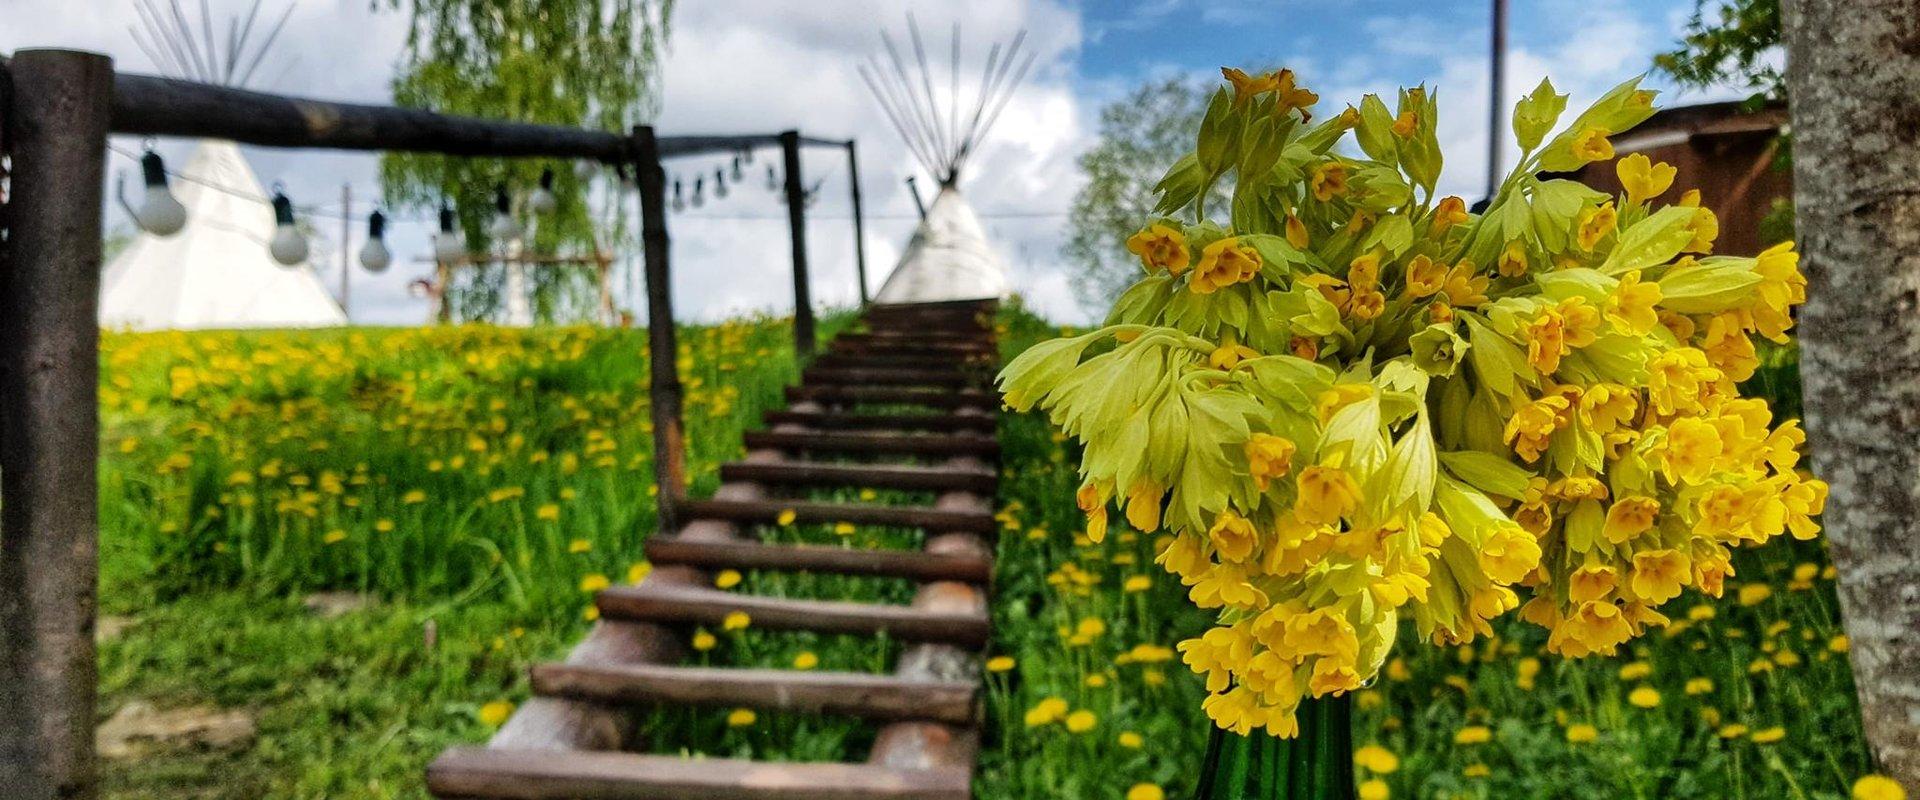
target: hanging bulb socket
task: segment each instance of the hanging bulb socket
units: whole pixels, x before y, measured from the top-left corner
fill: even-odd
[[[444,199],[439,210],[439,233],[434,236],[434,248],[436,260],[442,263],[458,263],[466,257],[466,249],[463,234],[457,229],[454,211]]]
[[[741,180],[743,175],[742,160],[741,156],[737,155],[732,159],[731,166],[731,171],[730,175],[733,181],[737,182]]]
[[[269,253],[279,264],[290,267],[299,265],[306,260],[309,248],[306,239],[298,230],[295,219],[293,205],[283,191],[276,190],[272,200],[276,224],[275,231],[269,242]]]
[[[159,154],[149,149],[141,158],[144,187],[144,193],[139,207],[127,209],[137,225],[144,231],[161,236],[169,236],[180,231],[187,221],[187,210],[172,194],[168,185],[164,163]]]
[[[681,179],[675,178],[672,185],[672,195],[671,206],[673,211],[678,212],[684,211],[686,206],[683,196],[683,187]]]
[[[701,207],[704,203],[704,176],[700,176],[695,178],[693,191],[691,201],[691,205],[696,208]]]
[[[716,168],[715,173],[715,182],[714,195],[716,199],[721,199],[726,197],[728,192],[727,188],[725,172],[720,168]]]
[[[382,212],[375,210],[368,217],[368,239],[359,252],[359,259],[363,267],[369,272],[378,273],[385,271],[391,262],[391,254],[384,241],[384,231],[386,224],[386,218]]]
[[[504,184],[496,185],[495,200],[496,214],[488,230],[490,237],[497,243],[505,243],[519,238],[522,230],[511,214],[511,202]]]
[[[557,198],[553,191],[555,176],[551,169],[543,169],[539,179],[538,187],[529,198],[528,206],[535,214],[544,215],[552,214],[557,208]]]
[[[774,167],[768,164],[767,171],[767,175],[766,186],[769,191],[775,191],[780,188],[778,179]]]

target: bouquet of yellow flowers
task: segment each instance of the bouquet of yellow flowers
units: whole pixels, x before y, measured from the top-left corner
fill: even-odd
[[[1512,610],[1549,630],[1548,648],[1569,657],[1608,652],[1667,619],[1656,609],[1688,587],[1719,595],[1734,547],[1815,534],[1827,486],[1797,470],[1804,435],[1793,420],[1776,425],[1767,403],[1736,390],[1757,366],[1753,335],[1783,343],[1806,287],[1790,243],[1751,257],[1711,255],[1719,224],[1691,191],[1662,206],[1676,170],[1635,154],[1616,163],[1625,192],[1611,197],[1575,181],[1540,177],[1615,158],[1610,139],[1651,116],[1653,93],[1628,80],[1558,129],[1567,101],[1547,81],[1517,104],[1511,126],[1524,155],[1480,215],[1434,190],[1442,167],[1431,91],[1402,89],[1392,110],[1376,95],[1320,121],[1309,112],[1318,99],[1285,70],[1254,76],[1229,68],[1202,121],[1196,145],[1158,184],[1159,213],[1126,243],[1146,269],[1096,332],[1036,345],[1008,365],[999,379],[1011,408],[1039,407],[1085,446],[1079,500],[1091,539],[1103,537],[1112,505],[1139,531],[1161,531],[1158,562],[1188,585],[1194,605],[1220,610],[1216,627],[1178,647],[1210,690],[1204,710],[1221,728],[1295,736],[1302,699],[1342,695],[1371,681],[1386,660],[1402,618],[1435,643],[1463,643],[1491,633],[1490,620]],[[1204,207],[1222,181],[1230,182],[1230,208]]]

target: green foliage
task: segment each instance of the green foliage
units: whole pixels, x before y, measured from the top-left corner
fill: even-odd
[[[1089,308],[1105,308],[1138,277],[1138,259],[1127,253],[1121,244],[1155,208],[1155,185],[1161,181],[1166,166],[1189,149],[1207,106],[1206,87],[1178,77],[1144,84],[1125,97],[1102,108],[1098,143],[1080,157],[1080,166],[1088,181],[1075,195],[1063,255],[1079,269],[1079,280],[1074,282],[1081,301]],[[1216,187],[1213,202],[1225,203],[1228,192]]]
[[[1785,72],[1776,64],[1781,44],[1780,0],[1697,0],[1678,48],[1655,56],[1655,66],[1684,85],[1699,87],[1728,83],[1752,92],[1751,101],[1754,105],[1786,99]]]
[[[396,105],[460,114],[619,132],[650,119],[657,109],[657,63],[666,41],[675,0],[375,0],[412,14],[407,47],[392,87]],[[471,251],[488,252],[487,223],[494,213],[494,189],[501,184],[520,196],[533,189],[543,169],[554,170],[556,213],[536,220],[521,213],[523,223],[534,222],[525,245],[535,253],[588,253],[636,243],[623,203],[611,202],[597,214],[589,204],[589,188],[570,163],[536,159],[500,160],[456,158],[429,154],[392,153],[382,157],[382,178],[387,202],[398,208],[433,209],[444,199],[451,200]],[[568,311],[592,308],[593,272],[582,269],[531,269],[529,275],[536,315],[544,320],[579,318]],[[505,269],[492,265],[463,269],[446,294],[457,320],[486,319],[501,308]]]

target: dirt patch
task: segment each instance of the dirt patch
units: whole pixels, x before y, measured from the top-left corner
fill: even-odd
[[[365,609],[373,602],[369,596],[348,592],[318,592],[307,596],[302,602],[304,607],[311,613],[323,619],[333,619]]]

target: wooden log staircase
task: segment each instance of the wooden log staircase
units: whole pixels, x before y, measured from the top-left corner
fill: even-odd
[[[436,797],[472,800],[639,800],[699,798],[754,800],[963,800],[969,796],[982,710],[978,655],[992,636],[986,594],[991,579],[998,444],[995,432],[997,397],[987,387],[996,357],[991,302],[872,306],[860,331],[840,335],[787,392],[789,408],[765,415],[767,430],[745,434],[746,458],[721,466],[722,484],[712,498],[682,503],[680,531],[656,533],[644,547],[655,569],[641,584],[604,589],[594,598],[601,620],[565,661],[532,668],[533,699],[522,705],[485,747],[455,747],[428,766],[427,786]],[[674,746],[639,728],[640,710],[661,705],[752,708],[854,717],[879,726],[866,762],[774,762],[641,753]],[[681,666],[693,626],[718,626],[730,613],[745,611],[757,630],[884,636],[907,644],[891,674]],[[808,572],[905,578],[919,585],[909,605],[790,599],[713,589],[713,574],[723,569]],[[919,528],[925,533],[921,549],[915,551],[761,542],[755,530],[790,512],[793,521]],[[934,504],[905,506],[782,499],[783,495],[838,487],[937,492]]]

